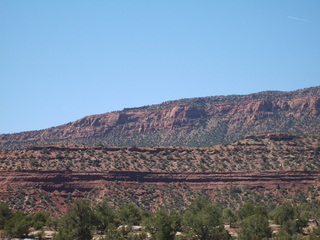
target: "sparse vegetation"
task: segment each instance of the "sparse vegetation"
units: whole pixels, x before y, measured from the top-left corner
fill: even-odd
[[[237,171],[260,170],[301,170],[310,171],[319,169],[320,163],[319,137],[314,135],[308,136],[297,136],[291,140],[272,140],[255,136],[232,143],[204,148],[174,148],[170,147],[154,148],[134,148],[134,150],[125,147],[108,150],[108,147],[92,147],[68,145],[68,149],[62,146],[52,146],[42,147],[35,149],[25,149],[13,151],[4,151],[0,152],[0,169],[22,170],[33,169],[51,170],[64,169],[90,171],[120,170],[141,171],[163,171],[167,172],[188,171]]]

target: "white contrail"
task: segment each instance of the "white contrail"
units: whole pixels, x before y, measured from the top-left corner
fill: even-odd
[[[289,18],[296,20],[307,22],[312,22],[304,19],[302,19],[290,16],[286,16]]]

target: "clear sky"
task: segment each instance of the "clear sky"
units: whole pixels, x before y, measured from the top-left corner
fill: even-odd
[[[127,107],[136,107],[160,103],[164,101],[186,98],[236,94],[247,94],[269,90],[290,91],[320,85],[320,0],[314,0],[177,0],[82,0],[57,0],[53,1],[33,0],[0,0],[0,134],[43,129],[74,121],[87,115],[97,114],[120,110]]]

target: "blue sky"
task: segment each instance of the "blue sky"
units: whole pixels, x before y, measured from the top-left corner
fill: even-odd
[[[136,107],[160,103],[164,101],[186,98],[236,94],[247,94],[269,90],[290,91],[320,85],[320,0],[262,0],[256,1],[216,0],[177,0],[173,1],[159,0],[130,0],[103,1],[59,0],[55,1],[31,0],[0,0],[0,134],[43,129],[67,123],[88,115],[104,113],[119,110],[128,107]]]

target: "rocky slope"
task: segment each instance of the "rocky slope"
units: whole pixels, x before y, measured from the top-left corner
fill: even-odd
[[[317,181],[320,175],[320,171],[307,171],[299,170],[297,171],[264,171],[228,172],[178,172],[174,173],[158,172],[119,171],[101,172],[93,172],[55,171],[1,171],[0,182],[0,194],[8,192],[8,189],[27,188],[39,188],[49,192],[60,191],[72,192],[76,189],[83,192],[95,189],[102,189],[111,182],[118,181],[125,182],[129,187],[132,183],[149,184],[154,184],[159,185],[167,183],[183,183],[192,189],[199,189],[210,190],[219,188],[242,187],[273,189],[290,187],[304,189],[317,183]]]
[[[36,146],[24,149],[0,151],[0,201],[8,202],[13,208],[31,212],[45,209],[60,214],[67,210],[72,198],[88,198],[98,200],[108,197],[115,207],[130,201],[143,208],[150,209],[157,209],[160,205],[169,208],[183,208],[195,198],[201,196],[208,196],[227,206],[239,204],[246,201],[262,201],[270,203],[279,203],[287,199],[294,201],[306,201],[306,198],[315,199],[320,199],[320,135],[301,136],[286,134],[247,135],[242,140],[227,144],[209,147],[151,147],[153,148],[87,146],[70,144],[42,146]]]
[[[283,132],[290,133],[308,133],[319,132],[320,120],[320,86],[291,92],[264,92],[242,96],[236,95],[186,99],[162,103],[162,104],[129,109],[97,115],[88,116],[74,122],[44,130],[0,135],[0,149],[11,149],[24,148],[33,145],[42,145],[71,142],[79,144],[95,145],[102,144],[110,146],[193,146],[209,146],[231,141],[238,140],[245,135],[256,133]]]
[[[150,148],[130,147],[109,147],[97,146],[93,147],[87,146],[66,144],[62,145],[36,146],[25,149],[0,151],[0,171],[27,171],[31,170],[60,171],[70,171],[100,172],[117,171],[162,172],[174,173],[177,172],[208,172],[243,171],[285,170],[287,171],[302,170],[319,170],[320,166],[320,139],[319,135],[302,136],[285,134],[267,134],[265,135],[251,135],[247,136],[241,140],[228,144],[219,145],[210,147],[154,147]]]

